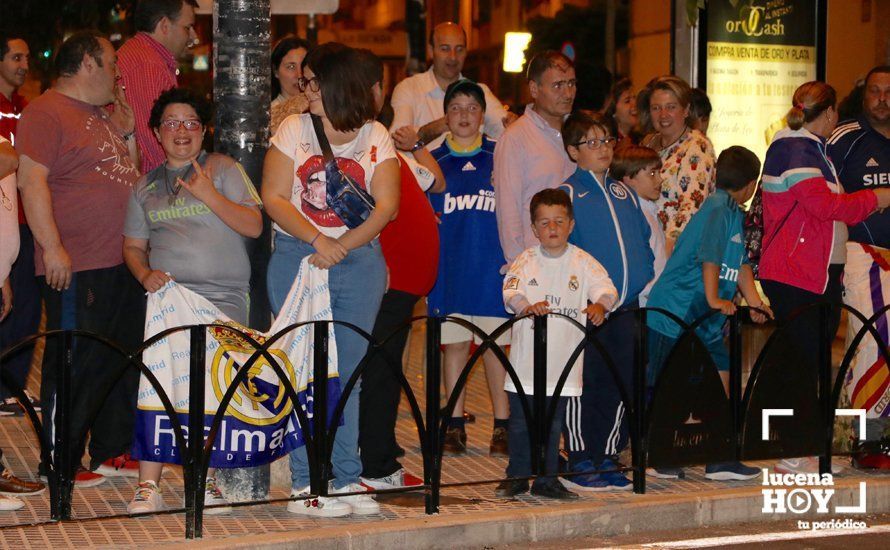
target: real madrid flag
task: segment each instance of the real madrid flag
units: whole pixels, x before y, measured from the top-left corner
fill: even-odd
[[[250,373],[235,393],[220,426],[210,459],[210,467],[229,467],[258,466],[272,461],[304,443],[291,400],[287,398],[284,387],[265,358],[260,357],[250,369]],[[280,314],[267,333],[260,333],[231,321],[206,299],[172,281],[148,297],[145,331],[146,339],[169,328],[197,324],[223,323],[248,333],[260,343],[291,324],[332,318],[327,271],[312,267],[305,258]],[[255,350],[238,332],[214,326],[207,330],[204,438],[209,431],[211,422],[230,383]],[[143,351],[143,361],[160,382],[178,415],[178,420],[187,433],[189,404],[190,354],[189,330],[184,330],[170,335]],[[172,425],[155,390],[144,376],[140,379],[133,457],[142,460],[169,463],[181,463],[181,453],[176,443]],[[297,391],[301,406],[311,420],[313,385],[312,359],[313,353],[313,325],[307,325],[291,331],[276,341],[269,351]],[[330,332],[328,394],[331,413],[340,395],[335,340]]]

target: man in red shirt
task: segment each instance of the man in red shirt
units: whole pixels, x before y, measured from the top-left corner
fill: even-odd
[[[20,242],[20,253],[4,286],[4,294],[11,293],[14,306],[9,315],[0,325],[0,350],[4,349],[26,337],[37,332],[40,319],[40,290],[35,278],[33,254],[33,238],[25,220],[23,210],[19,200],[18,215]],[[28,101],[17,91],[24,83],[29,71],[30,54],[28,44],[20,37],[0,34],[0,135],[14,145],[17,122]],[[24,411],[12,394],[12,390],[24,389],[30,368],[33,347],[27,347],[3,362],[2,367],[11,386],[0,384],[0,416],[21,416]],[[40,412],[39,401],[28,394],[33,407]],[[14,195],[10,200],[18,200]]]
[[[127,101],[134,111],[136,120],[135,135],[141,159],[141,171],[145,174],[164,163],[165,157],[158,140],[147,125],[151,109],[161,92],[177,86],[178,65],[177,59],[182,57],[197,37],[194,29],[196,0],[142,0],[137,4],[134,17],[137,34],[128,40],[118,51],[118,64]]]
[[[144,292],[123,263],[123,227],[129,196],[140,174],[133,160],[138,156],[133,138],[134,116],[115,82],[120,78],[112,43],[90,30],[72,34],[58,49],[53,65],[58,76],[51,88],[30,103],[19,120],[16,147],[21,156],[16,180],[35,241],[35,267],[46,306],[46,330],[75,329],[100,334],[128,351],[141,344],[144,313]],[[122,456],[132,443],[139,371],[128,366],[126,359],[105,345],[86,338],[75,338],[73,349],[72,394],[69,420],[72,464],[57,466],[76,470],[83,455],[85,436],[90,433],[91,470],[99,468],[109,475],[137,475],[138,465]],[[47,338],[42,372],[41,395],[45,431],[52,442],[57,368],[63,351],[60,338]],[[101,475],[80,469],[75,478],[75,486],[91,486],[105,481]],[[113,102],[116,109],[112,115],[104,108]]]

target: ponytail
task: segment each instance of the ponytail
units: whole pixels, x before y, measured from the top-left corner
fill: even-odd
[[[798,130],[805,124],[811,122],[821,115],[827,109],[836,105],[836,92],[831,86],[823,82],[813,81],[802,84],[795,92],[792,99],[792,107],[786,115],[786,123],[791,130]]]

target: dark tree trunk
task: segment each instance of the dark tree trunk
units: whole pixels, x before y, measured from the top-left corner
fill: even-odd
[[[215,0],[213,13],[215,126],[214,145],[216,151],[231,156],[240,162],[256,187],[260,189],[263,161],[268,142],[271,79],[270,68],[271,0]],[[272,320],[267,296],[266,271],[270,253],[270,235],[269,220],[264,215],[264,232],[250,247],[252,275],[250,293],[250,326],[259,330],[267,330]],[[269,488],[269,466],[228,470],[219,470],[217,476],[227,496],[234,501],[265,498]]]
[[[406,0],[406,19],[405,23],[408,36],[408,50],[407,71],[409,75],[415,74],[425,70],[426,52],[426,46],[427,42],[426,33],[426,9],[424,0]]]

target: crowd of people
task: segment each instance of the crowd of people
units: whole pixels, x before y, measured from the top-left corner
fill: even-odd
[[[495,490],[500,498],[530,493],[557,499],[577,498],[575,491],[627,490],[632,484],[620,470],[617,456],[628,444],[628,424],[618,384],[630,387],[635,355],[633,316],[621,313],[644,306],[663,310],[688,323],[713,310],[719,311],[696,329],[727,387],[729,363],[723,325],[744,298],[755,322],[787,321],[800,306],[825,300],[840,305],[845,264],[848,301],[868,315],[886,304],[890,290],[890,180],[875,167],[890,165],[890,67],[876,67],[865,80],[862,117],[838,127],[835,90],[821,81],[803,84],[790,99],[787,126],[774,137],[763,164],[752,152],[735,145],[717,155],[706,134],[711,107],[706,95],[675,76],[658,76],[637,92],[629,80],[618,80],[602,113],[573,109],[577,82],[573,62],[560,52],[544,51],[527,62],[528,103],[520,117],[506,110],[488,87],[461,75],[467,52],[466,32],[453,22],[435,26],[429,38],[430,69],[396,84],[388,106],[381,61],[370,52],[332,43],[314,47],[297,37],[284,37],[271,50],[271,138],[258,191],[235,159],[202,148],[212,105],[177,84],[177,61],[194,38],[194,0],[145,0],[135,10],[137,33],[116,52],[106,37],[88,30],[70,35],[55,53],[53,85],[29,104],[17,92],[29,71],[27,42],[17,35],[0,35],[0,175],[3,179],[0,349],[36,332],[43,303],[47,329],[91,330],[132,349],[142,342],[145,297],[173,279],[242,324],[248,324],[250,265],[246,243],[262,234],[262,211],[273,223],[267,292],[274,312],[281,309],[303,260],[327,272],[332,316],[382,339],[406,322],[424,297],[429,315],[459,318],[491,334],[512,316],[559,314],[597,327],[599,340],[619,372],[617,381],[599,350],[588,344],[556,397],[557,380],[583,335],[561,316],[548,323],[548,399],[558,399],[546,452],[546,471],[557,474],[560,437],[569,455],[564,476],[524,481],[532,473],[528,436],[518,392],[532,393],[532,322],[529,316],[498,336],[519,378],[510,380],[493,350],[482,355],[494,417],[489,455],[508,458],[505,480]],[[379,514],[379,504],[365,491],[423,484],[400,464],[395,431],[401,387],[389,364],[378,354],[347,401],[333,446],[331,495],[289,502],[290,512],[324,517]],[[98,485],[111,475],[139,478],[130,513],[158,511],[165,506],[158,486],[163,464],[130,457],[138,373],[98,343],[79,341],[73,359],[78,388],[72,398],[72,438],[89,442],[90,465],[73,472],[76,487]],[[478,336],[461,323],[448,322],[442,328],[445,393],[451,395]],[[674,319],[651,314],[648,386],[654,386],[682,329]],[[367,352],[367,341],[339,324],[334,329],[339,376],[348,380]],[[46,342],[40,398],[47,435],[51,435],[59,341]],[[446,428],[443,451],[450,456],[466,455],[468,413],[459,395]],[[2,471],[0,510],[22,507],[20,496],[42,492],[45,486]],[[309,470],[305,447],[289,453],[293,496],[309,495]],[[760,470],[733,462],[706,465],[706,478],[717,480],[751,479]],[[794,325],[800,360],[812,362],[818,318]],[[31,356],[25,352],[3,364],[3,382],[23,389]],[[358,205],[326,193],[333,172],[357,188]],[[211,470],[204,495],[213,512],[225,512],[226,499]],[[781,460],[777,472],[815,472],[812,457]],[[401,359],[408,338],[405,331],[386,341],[386,356]],[[4,386],[0,415],[20,414],[21,407]],[[880,362],[879,342],[861,347],[860,360]],[[679,468],[649,471],[663,479],[684,477]],[[753,196],[757,215],[747,221],[744,206]],[[888,468],[886,455],[869,464]],[[758,276],[768,304],[754,284]]]

